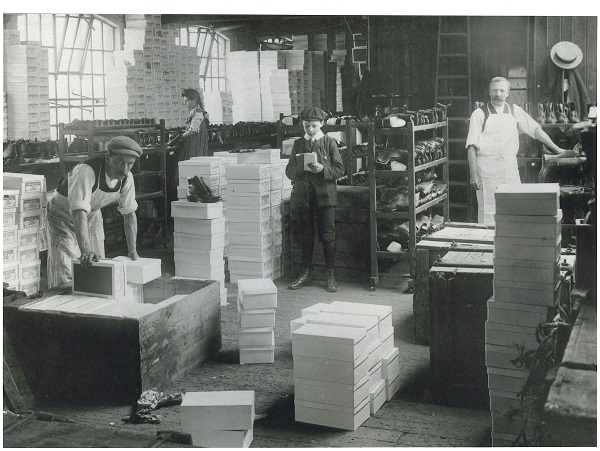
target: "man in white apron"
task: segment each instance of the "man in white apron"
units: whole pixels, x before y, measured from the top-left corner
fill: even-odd
[[[466,146],[468,150],[468,158],[470,170],[470,187],[477,190],[478,214],[478,222],[494,226],[495,205],[494,192],[499,184],[521,184],[518,168],[517,155],[519,148],[519,133],[524,133],[544,143],[548,149],[557,154],[565,151],[554,144],[548,134],[542,130],[541,126],[522,109],[517,105],[508,104],[506,100],[510,92],[510,83],[505,77],[494,77],[490,83],[489,88],[490,102],[475,110],[471,116]]]
[[[132,138],[121,136],[109,140],[107,154],[92,158],[76,165],[60,183],[56,191],[48,202],[49,244],[48,249],[48,288],[71,283],[71,259],[79,258],[83,266],[87,266],[105,256],[103,221],[100,209],[114,202],[118,202],[118,210],[123,215],[125,232],[130,258],[137,259],[138,255],[136,250],[137,228],[135,189],[133,176],[130,171],[133,165],[142,154],[142,148]]]

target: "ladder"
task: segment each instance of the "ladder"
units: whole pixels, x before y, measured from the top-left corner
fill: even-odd
[[[471,85],[471,63],[470,21],[468,16],[440,16],[439,21],[437,51],[435,97],[436,103],[451,104],[447,111],[449,139],[448,145],[449,175],[450,218],[454,221],[463,221],[477,222],[477,208],[475,192],[469,188],[469,171],[467,153],[465,147],[468,130],[468,123],[472,110]]]

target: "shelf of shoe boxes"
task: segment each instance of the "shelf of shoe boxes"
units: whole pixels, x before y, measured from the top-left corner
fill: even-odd
[[[488,314],[485,326],[485,349],[492,422],[492,446],[510,446],[520,434],[523,424],[518,394],[522,389],[528,375],[528,369],[524,366],[518,368],[510,362],[523,354],[537,349],[536,328],[539,323],[551,321],[555,314],[555,301],[559,290],[561,241],[561,223],[562,213],[559,207],[559,184],[523,184],[514,186],[500,185],[496,192],[496,211],[493,296],[488,302]],[[526,430],[527,437],[532,437],[535,418],[529,418]],[[518,413],[508,418],[502,413],[513,409]],[[515,345],[523,349],[518,353]]]
[[[296,421],[350,430],[355,430],[372,415],[376,414],[385,401],[390,401],[400,387],[400,358],[398,348],[394,347],[394,329],[392,323],[392,306],[335,301],[329,304],[319,303],[302,310],[302,316],[290,322],[293,360],[295,413]]]
[[[15,36],[14,30],[4,30],[5,41],[4,50],[5,59],[4,74],[7,109],[6,125],[7,131],[5,136],[7,140],[20,139],[36,139],[42,141],[50,139],[50,121],[48,68],[49,50],[41,47],[40,42],[19,42],[18,31]]]
[[[40,273],[41,267],[40,250],[47,250],[46,229],[46,182],[44,176],[15,173],[3,173],[3,282],[8,284],[8,288],[17,291],[22,291],[29,295],[37,293],[40,288]]]

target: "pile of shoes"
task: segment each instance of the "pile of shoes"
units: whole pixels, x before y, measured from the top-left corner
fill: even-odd
[[[574,102],[566,104],[554,102],[547,102],[537,104],[537,114],[536,121],[541,124],[557,124],[576,123],[581,122]]]
[[[445,183],[436,182],[432,181],[423,182],[417,185],[415,188],[419,196],[419,197],[415,199],[415,206],[417,207],[433,200],[442,195],[446,192],[447,188]]]
[[[377,145],[375,148],[375,162],[381,166],[385,166],[385,169],[389,169],[390,161],[396,161],[401,163],[404,165],[408,165],[408,151],[400,148]]]
[[[419,140],[415,145],[415,165],[420,165],[446,157],[446,147],[444,139],[440,137],[435,137],[428,140]]]
[[[378,223],[378,232],[377,236],[379,249],[387,249],[390,245],[390,243],[395,242],[401,244],[403,251],[408,249],[410,233],[410,222],[397,220],[380,220]],[[437,215],[431,217],[424,214],[416,219],[415,226],[416,243],[433,233],[442,229],[447,221],[443,216]]]
[[[211,124],[207,131],[209,142],[218,142],[223,143],[229,140],[241,138],[249,138],[267,135],[273,135],[277,132],[275,123],[269,122],[239,122],[235,124]]]
[[[51,140],[43,141],[18,139],[20,140],[3,141],[3,165],[27,163],[42,159],[50,159],[58,156],[58,140]]]
[[[337,180],[337,186],[368,186],[369,179],[368,177],[368,173],[364,171],[360,171],[352,175],[352,183],[350,183],[350,179],[346,176],[343,177]]]

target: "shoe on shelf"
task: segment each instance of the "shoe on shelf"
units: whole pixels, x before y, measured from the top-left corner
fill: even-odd
[[[544,104],[540,103],[538,105],[538,111],[537,122],[540,124],[545,124],[546,122],[546,110]]]
[[[546,105],[546,123],[550,124],[554,124],[557,123],[557,118],[555,110],[554,103],[549,101]]]
[[[288,284],[288,289],[293,290],[297,290],[303,287],[312,285],[312,274],[311,270],[307,269],[303,269],[297,279],[293,281],[289,286]]]
[[[566,113],[566,109],[563,103],[557,103],[556,106],[557,123],[568,123],[569,121]]]
[[[568,119],[570,123],[576,123],[580,122],[580,121],[576,107],[575,102],[570,102],[568,108],[567,107],[568,113]]]

